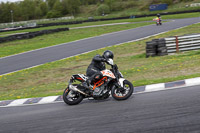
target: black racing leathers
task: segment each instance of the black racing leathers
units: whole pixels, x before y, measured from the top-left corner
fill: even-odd
[[[103,76],[100,71],[105,70],[105,63],[106,59],[99,55],[96,55],[92,60],[91,64],[88,66],[86,73],[88,77],[91,77],[89,78],[92,82],[94,80],[95,76],[100,75],[97,77],[101,78]]]

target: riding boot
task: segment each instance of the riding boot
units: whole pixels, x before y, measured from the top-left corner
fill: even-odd
[[[85,88],[90,89],[90,86],[89,88],[91,81],[92,80],[88,79],[84,82],[82,82],[82,84]]]

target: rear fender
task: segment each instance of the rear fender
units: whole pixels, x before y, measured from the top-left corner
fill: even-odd
[[[75,80],[82,82],[86,81],[88,78],[88,77],[83,74],[74,74],[76,75],[72,75],[72,79]]]

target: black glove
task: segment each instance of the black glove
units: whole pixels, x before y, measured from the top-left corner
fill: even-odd
[[[108,61],[104,58],[102,58],[102,61],[104,62]]]

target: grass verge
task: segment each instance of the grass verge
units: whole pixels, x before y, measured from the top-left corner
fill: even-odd
[[[164,56],[151,58],[145,58],[145,42],[151,40],[155,38],[159,38],[177,35],[189,34],[194,33],[199,33],[200,24],[195,24],[184,28],[171,31],[143,40],[135,42],[130,43],[126,43],[122,45],[115,46],[103,48],[89,53],[80,55],[49,63],[33,68],[20,71],[5,75],[0,77],[0,100],[4,100],[24,98],[35,97],[40,97],[54,95],[61,95],[64,89],[67,85],[67,81],[68,81],[72,74],[84,73],[88,66],[91,61],[92,57],[97,54],[101,54],[104,50],[108,49],[113,51],[115,55],[114,62],[118,65],[120,70],[126,78],[134,84],[134,86],[138,86],[156,83],[168,82],[176,80],[182,80],[182,79],[198,77],[200,76],[200,50],[181,53],[173,55]],[[109,66],[106,67],[109,68]]]
[[[0,45],[0,57],[2,57],[19,53],[32,50],[41,48],[69,42],[85,38],[92,37],[104,34],[118,31],[135,28],[147,25],[154,24],[152,23],[145,22],[143,23],[130,24],[122,25],[116,25],[110,26],[98,27],[83,29],[73,29],[69,31],[65,31],[51,34],[40,36],[31,39],[19,40],[10,42],[2,43]]]
[[[46,35],[45,35],[38,37],[32,39],[20,40],[9,42],[1,43],[0,46],[0,57],[3,57],[28,51],[36,49],[42,48],[59,44],[77,40],[89,37],[97,36],[103,34],[117,31],[129,29],[138,27],[154,23],[154,22],[145,22],[141,23],[137,23],[122,25],[107,26],[101,27],[92,28],[82,29],[76,29],[68,31]],[[147,17],[143,18],[129,19],[118,20],[106,21],[92,22],[80,24],[70,25],[67,26],[71,28],[77,27],[93,25],[98,25],[115,23],[128,22],[135,22],[150,21],[155,17]],[[33,29],[14,31],[0,33],[0,37],[9,36],[7,35],[18,33],[31,32],[50,29],[60,28],[67,27],[65,26],[53,26],[49,27],[46,27]],[[181,18],[196,17],[200,17],[200,13],[185,13],[187,14],[171,15],[166,15],[163,19]]]
[[[65,25],[55,26],[45,27],[33,29],[22,30],[14,31],[4,32],[0,33],[0,37],[2,36],[6,36],[10,34],[20,33],[27,32],[31,32],[43,30],[59,28],[67,27],[71,28],[78,27],[86,26],[97,25],[109,24],[114,23],[131,22],[137,22],[148,21],[152,21],[155,16],[151,17],[136,18],[132,19],[126,19],[112,20],[104,21],[88,22],[80,24]],[[168,15],[164,15],[163,14],[162,19],[178,19],[185,18],[200,17],[200,13],[198,12],[196,13],[186,13],[182,14]]]

